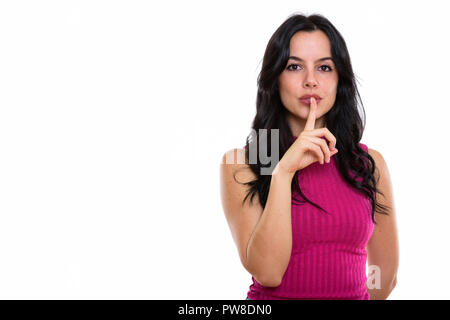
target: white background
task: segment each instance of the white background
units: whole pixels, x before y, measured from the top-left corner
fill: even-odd
[[[397,286],[388,299],[449,299],[448,254],[450,213],[448,207],[448,109],[449,47],[447,36],[450,25],[444,1],[415,2],[411,1],[296,1],[282,2],[194,1],[0,1],[0,299],[245,299],[252,278],[242,266],[221,206],[219,184],[219,161],[226,150],[243,147],[255,113],[256,81],[267,42],[278,26],[292,13],[324,14],[345,37],[368,119],[362,142],[382,153],[389,167],[393,184],[400,239],[400,266]]]

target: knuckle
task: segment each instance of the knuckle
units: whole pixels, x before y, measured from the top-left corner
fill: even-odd
[[[316,152],[322,155],[323,155],[322,151],[320,147],[316,145],[315,148]]]
[[[319,139],[322,141],[320,142],[321,144],[328,153],[329,149],[327,142],[323,139]]]
[[[325,129],[324,127],[325,131],[328,135],[334,139],[337,139],[335,137],[328,128],[325,127]]]

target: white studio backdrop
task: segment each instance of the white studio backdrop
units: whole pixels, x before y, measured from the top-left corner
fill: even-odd
[[[382,153],[388,165],[393,183],[400,242],[400,265],[397,285],[389,299],[448,299],[449,242],[448,173],[448,109],[449,46],[446,35],[450,27],[443,1],[381,1],[373,2],[349,1],[288,1],[228,2],[198,1],[1,1],[0,9],[0,299],[245,299],[252,277],[242,267],[221,206],[219,183],[219,163],[225,151],[244,146],[255,112],[256,80],[268,40],[279,25],[292,13],[322,14],[334,24],[346,40],[367,116],[366,129],[362,142]]]

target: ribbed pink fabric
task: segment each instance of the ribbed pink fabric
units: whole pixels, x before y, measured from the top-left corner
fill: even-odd
[[[374,225],[371,219],[371,204],[369,198],[348,184],[342,177],[337,168],[334,155],[329,163],[320,164],[316,162],[303,169],[299,173],[299,182],[302,192],[313,202],[325,209],[328,214],[306,202],[301,204],[292,203],[291,212],[293,245],[289,263],[281,283],[278,287],[265,287],[258,283],[253,276],[247,295],[251,300],[271,300],[312,299],[321,300],[336,299],[369,300],[366,284],[367,279],[366,272],[367,253],[365,248],[372,234]],[[360,142],[361,147],[368,153],[368,147]],[[301,195],[297,194],[295,199],[301,199]]]

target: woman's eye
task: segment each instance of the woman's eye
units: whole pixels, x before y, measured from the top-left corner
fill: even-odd
[[[329,69],[328,71],[331,71],[333,69],[327,65],[323,65],[319,68],[321,68],[325,67]],[[322,70],[325,71],[327,70]]]
[[[332,68],[329,66],[327,65],[323,65],[319,67],[322,71],[328,72],[332,71]],[[298,70],[297,68],[292,68],[295,67],[300,67],[300,66],[296,64],[292,64],[290,65],[289,65],[287,69],[291,71]],[[324,67],[329,68],[324,70],[325,69],[322,68]]]
[[[292,68],[293,67],[299,67],[299,66],[295,64],[290,64],[292,65],[289,65],[287,69],[292,71],[293,70],[297,70]]]

